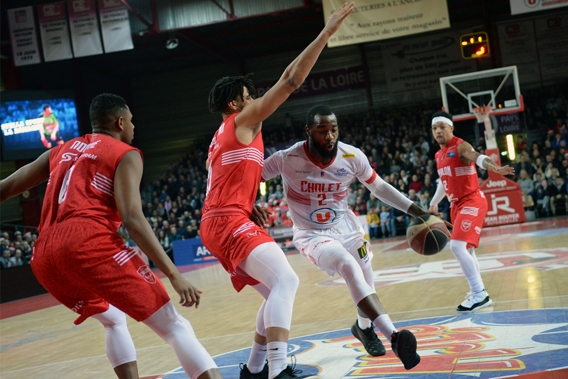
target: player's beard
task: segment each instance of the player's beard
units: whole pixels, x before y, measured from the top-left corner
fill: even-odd
[[[330,150],[326,149],[324,144],[323,146],[318,144],[310,137],[310,141],[309,142],[310,144],[314,149],[320,157],[326,160],[330,160],[334,158],[336,156],[338,148],[338,144],[335,140],[334,145],[332,150]]]

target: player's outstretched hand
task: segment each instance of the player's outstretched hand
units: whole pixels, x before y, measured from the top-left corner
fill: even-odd
[[[180,304],[185,307],[190,307],[194,305],[198,308],[202,291],[193,286],[190,282],[183,278],[181,274],[173,277],[170,281],[174,289],[180,296]]]
[[[353,11],[354,7],[354,3],[346,2],[339,8],[333,13],[329,16],[328,21],[325,27],[324,26],[324,31],[328,32],[333,35],[339,28],[347,16]]]
[[[251,216],[251,220],[257,224],[259,226],[265,228],[268,224],[268,220],[271,214],[271,212],[266,208],[262,207],[256,204],[253,208]]]
[[[491,165],[489,167],[490,170],[502,175],[514,175],[515,172],[514,167],[507,166],[503,166]]]

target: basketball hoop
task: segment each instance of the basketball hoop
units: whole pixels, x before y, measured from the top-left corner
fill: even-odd
[[[489,120],[489,119],[492,109],[491,105],[486,105],[488,106],[482,106],[475,108],[472,109],[472,111],[476,117],[479,124],[480,123],[484,123]]]

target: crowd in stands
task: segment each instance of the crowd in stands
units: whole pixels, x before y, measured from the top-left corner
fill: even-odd
[[[435,168],[434,155],[438,148],[431,136],[431,115],[436,109],[435,104],[411,107],[382,109],[374,113],[344,115],[338,114],[341,141],[359,147],[368,157],[370,164],[381,177],[426,210],[436,189],[438,176]],[[521,185],[525,210],[535,211],[537,218],[565,215],[568,203],[568,93],[567,86],[558,85],[547,89],[529,90],[525,92],[525,117],[528,130],[546,132],[537,140],[527,142],[527,138],[518,137],[516,142],[517,158],[513,163],[502,157],[502,164],[515,165],[515,180]],[[142,193],[144,214],[166,252],[171,254],[173,241],[199,237],[201,213],[206,191],[207,173],[205,166],[209,141],[199,140],[162,174],[161,178],[148,184]],[[354,182],[349,189],[348,204],[355,213],[367,217],[371,239],[403,235],[410,220],[406,214],[377,199],[359,182]],[[269,227],[292,226],[280,177],[267,183],[266,195],[259,195],[257,204],[267,208],[272,212]],[[34,234],[16,235],[11,240],[5,234],[1,242],[2,252],[1,267],[29,262]],[[285,144],[289,146],[303,138],[305,122],[298,120],[294,122],[288,118],[286,126],[267,126],[262,130],[266,147]],[[446,199],[438,205],[443,218],[449,221],[449,203]],[[471,143],[480,153],[484,153],[484,142],[481,138],[477,143]],[[122,227],[119,231],[129,246],[135,245]],[[478,168],[480,182],[487,178],[487,172]]]
[[[37,233],[27,232],[23,234],[18,229],[15,232],[11,233],[7,231],[0,232],[0,268],[4,269],[6,268],[18,266],[29,265],[32,254],[33,245],[37,239]]]

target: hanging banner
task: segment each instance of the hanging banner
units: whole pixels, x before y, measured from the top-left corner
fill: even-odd
[[[105,52],[108,53],[118,51],[133,49],[133,45],[128,12],[127,8],[122,4],[120,0],[99,0],[99,14]]]
[[[533,18],[529,20],[523,20],[507,22],[497,24],[497,28],[501,50],[501,58],[504,66],[511,65],[517,65],[521,85],[548,81],[561,80],[566,77],[566,68],[568,64],[568,12],[564,12]]]
[[[41,61],[38,45],[33,9],[30,5],[29,7],[17,8],[8,10],[8,19],[12,49],[14,64],[16,66],[20,66],[40,63]]]
[[[98,54],[103,54],[102,45],[99,33],[95,4],[95,0],[73,0],[68,2],[69,8],[69,16],[73,50],[75,57],[80,57]]]
[[[440,97],[439,77],[447,76],[477,71],[476,62],[462,59],[459,48],[459,39],[462,34],[470,33],[472,30],[457,30],[455,31],[441,33],[420,37],[409,38],[381,44],[385,75],[390,104],[398,104],[418,101]]]
[[[47,62],[73,58],[66,14],[66,6],[64,1],[47,4],[38,5],[38,14],[42,43],[44,59]]]
[[[357,0],[354,10],[328,42],[328,47],[341,46],[386,39],[427,32],[450,27],[450,22],[447,4],[446,0]],[[325,22],[333,12],[344,4],[346,0],[322,0]]]
[[[511,15],[547,10],[560,7],[564,7],[568,6],[568,0],[523,0],[525,1],[517,0],[510,0]]]

